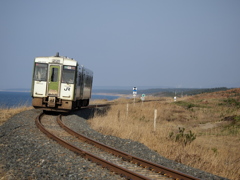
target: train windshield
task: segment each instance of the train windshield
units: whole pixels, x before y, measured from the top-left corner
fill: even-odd
[[[63,66],[62,80],[62,84],[63,83],[73,84],[74,83],[75,75],[75,68],[77,67],[71,66]]]
[[[34,79],[36,81],[47,81],[47,75],[48,65],[46,64],[41,63],[37,63],[35,64]]]

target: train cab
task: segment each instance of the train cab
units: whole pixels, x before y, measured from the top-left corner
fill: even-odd
[[[33,71],[32,90],[32,105],[36,108],[41,108],[47,110],[71,110],[75,108],[88,105],[89,100],[91,96],[93,73],[89,70],[78,64],[76,60],[56,55],[57,56],[43,57],[39,57],[35,58]],[[91,92],[89,93],[86,96],[86,92]]]

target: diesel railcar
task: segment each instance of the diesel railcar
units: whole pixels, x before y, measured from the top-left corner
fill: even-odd
[[[91,97],[93,77],[93,72],[81,65],[75,60],[67,57],[60,56],[57,52],[56,56],[44,57],[36,57],[34,61],[33,75],[32,84],[32,104],[34,108],[38,108],[49,111],[68,111],[85,106],[88,106]]]

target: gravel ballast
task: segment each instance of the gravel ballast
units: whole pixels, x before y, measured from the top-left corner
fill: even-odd
[[[35,119],[42,110],[32,110],[23,112],[16,115],[10,119],[0,127],[0,174],[3,179],[121,179],[121,177],[99,166],[64,148],[49,138],[38,129],[35,124]],[[189,167],[165,158],[161,156],[156,152],[151,150],[141,143],[126,139],[121,139],[117,137],[103,135],[90,128],[86,119],[93,115],[93,110],[84,109],[74,112],[62,118],[65,124],[77,132],[108,145],[130,154],[165,166],[205,180],[222,180],[226,179],[203,171]]]

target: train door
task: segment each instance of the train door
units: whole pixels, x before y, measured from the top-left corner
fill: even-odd
[[[59,88],[60,72],[60,66],[58,65],[50,65],[50,69],[49,73],[50,71],[48,82],[49,83],[48,86],[48,95],[51,96],[58,96],[59,92]]]

